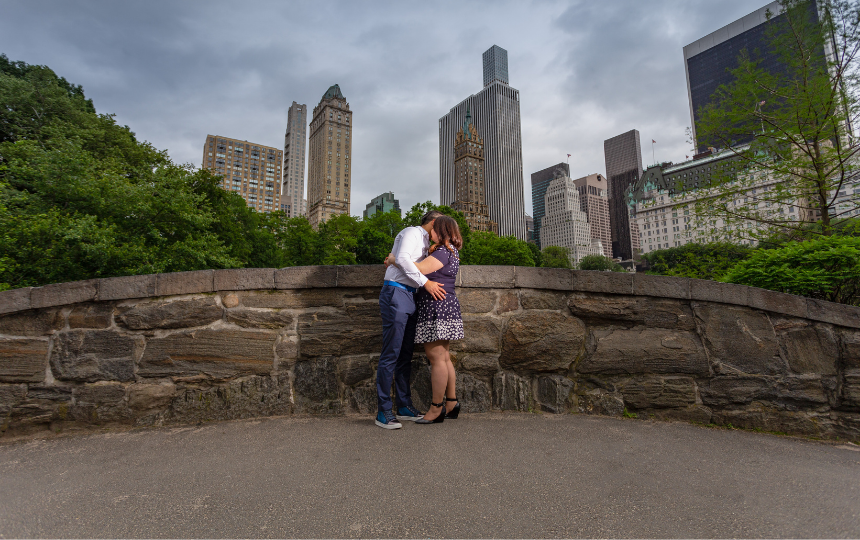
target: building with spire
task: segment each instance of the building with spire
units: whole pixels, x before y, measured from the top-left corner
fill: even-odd
[[[556,246],[568,248],[571,265],[575,268],[583,257],[590,255],[603,255],[603,246],[600,240],[592,237],[591,229],[587,220],[587,213],[582,210],[578,188],[570,177],[558,174],[550,183],[546,190],[544,206],[545,212],[541,227],[541,247]]]
[[[455,140],[468,110],[478,131],[484,138],[484,155],[485,202],[488,207],[490,219],[498,224],[499,235],[512,235],[522,240],[526,240],[519,96],[519,91],[508,85],[507,51],[495,45],[483,54],[483,90],[467,98],[453,108],[439,120],[440,186],[440,204],[452,205],[458,197],[455,166]]]
[[[490,231],[498,234],[498,226],[496,222],[491,220],[486,202],[484,167],[484,142],[479,135],[476,127],[472,120],[470,112],[467,108],[466,118],[462,127],[458,132],[454,141],[455,185],[455,201],[450,205],[453,209],[463,213],[471,230]]]
[[[350,213],[351,177],[351,156],[352,112],[338,85],[334,84],[326,91],[318,105],[313,109],[313,118],[310,124],[308,182],[308,204],[307,215],[311,224],[315,229],[321,223],[335,215]]]
[[[307,203],[304,199],[305,175],[305,160],[307,136],[307,106],[293,101],[288,111],[288,120],[285,136],[283,162],[283,188],[281,196],[281,209],[290,218],[305,215],[307,208]]]

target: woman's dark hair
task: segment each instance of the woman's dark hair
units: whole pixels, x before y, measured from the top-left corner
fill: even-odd
[[[462,238],[457,221],[448,216],[443,215],[436,218],[433,227],[439,239],[439,243],[433,245],[429,251],[431,253],[444,244],[453,255],[454,253],[453,245],[458,251],[462,246]]]

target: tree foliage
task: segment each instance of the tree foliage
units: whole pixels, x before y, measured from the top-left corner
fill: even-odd
[[[649,252],[641,256],[647,273],[654,274],[716,280],[722,278],[734,265],[750,256],[753,250],[750,246],[721,242],[704,244],[690,243],[682,246]]]
[[[567,247],[553,246],[545,246],[541,252],[541,266],[555,268],[572,268],[570,261],[570,251]]]
[[[860,179],[858,161],[860,142],[849,130],[858,121],[858,81],[857,55],[860,50],[860,11],[856,2],[845,0],[820,0],[822,17],[815,17],[814,4],[808,0],[781,0],[779,17],[766,31],[767,51],[742,51],[737,68],[731,71],[734,81],[718,89],[712,102],[700,110],[696,130],[699,145],[730,149],[735,159],[732,164],[716,168],[703,181],[706,187],[696,202],[696,214],[700,226],[729,230],[734,237],[764,238],[780,231],[791,231],[797,238],[831,234],[834,228],[860,208],[860,197],[837,204],[837,193]],[[767,69],[765,57],[776,58],[785,67],[784,71]],[[802,221],[820,222],[818,229],[809,229]],[[736,142],[750,140],[751,144],[738,146]],[[833,55],[825,55],[825,49],[833,49]]]
[[[583,270],[609,271],[616,272],[626,272],[626,270],[610,258],[603,255],[587,255],[581,259],[578,265],[578,269]]]
[[[725,276],[724,281],[853,305],[860,305],[860,238],[848,236],[828,236],[802,242],[790,242],[779,248],[757,250],[747,259],[734,266]]]

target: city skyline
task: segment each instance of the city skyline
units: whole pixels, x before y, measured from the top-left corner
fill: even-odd
[[[263,145],[281,147],[290,102],[316,104],[321,91],[336,81],[347,90],[352,105],[363,111],[356,146],[352,198],[364,202],[384,191],[395,190],[405,209],[424,200],[438,201],[438,120],[453,104],[482,88],[481,53],[495,43],[508,51],[512,86],[521,92],[521,105],[525,212],[532,213],[529,175],[571,155],[571,174],[576,177],[603,172],[602,140],[634,128],[642,132],[642,141],[658,140],[656,159],[677,161],[689,154],[683,130],[689,123],[682,47],[766,4],[735,1],[689,6],[679,1],[643,5],[630,1],[602,7],[583,2],[505,3],[467,6],[453,17],[455,3],[409,7],[383,1],[370,7],[334,2],[332,9],[316,10],[312,5],[257,2],[253,9],[227,10],[228,3],[209,3],[204,11],[195,2],[131,4],[95,2],[77,6],[37,1],[27,3],[3,2],[5,17],[0,23],[0,50],[14,60],[47,65],[72,83],[81,85],[101,113],[112,113],[138,135],[177,160],[199,166],[199,143],[207,133],[224,133]],[[205,112],[208,99],[197,100],[203,94],[223,101],[227,115],[217,121]],[[308,48],[325,19],[339,39]],[[231,27],[219,46],[211,43],[211,27]],[[309,21],[293,32],[281,32],[287,18]],[[336,55],[340,43],[350,44],[351,51]]]

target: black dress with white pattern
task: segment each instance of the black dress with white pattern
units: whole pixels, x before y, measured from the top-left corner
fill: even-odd
[[[455,293],[454,284],[459,268],[459,254],[457,249],[452,247],[450,251],[446,246],[441,246],[428,256],[438,259],[444,265],[441,269],[426,275],[428,280],[440,283],[446,292],[445,300],[435,300],[424,288],[420,288],[416,296],[417,326],[416,326],[415,343],[427,343],[442,340],[455,340],[464,338],[463,325],[460,305]]]

